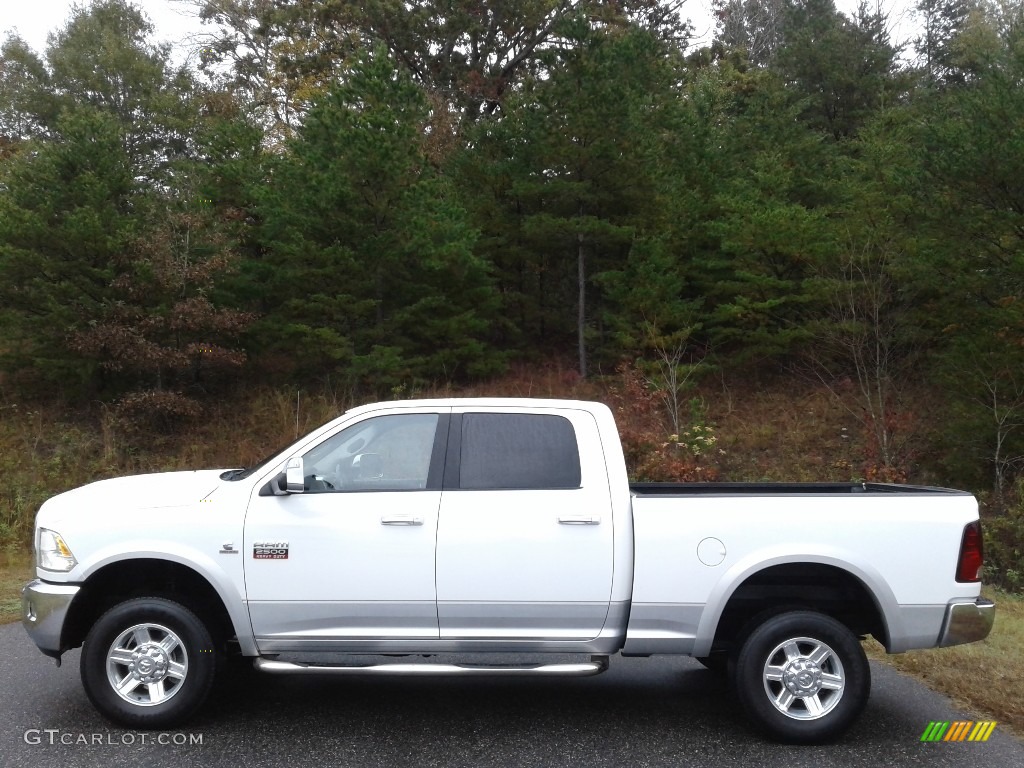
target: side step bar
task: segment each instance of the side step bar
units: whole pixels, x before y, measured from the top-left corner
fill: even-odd
[[[590,662],[512,666],[470,664],[390,663],[360,666],[326,665],[286,662],[257,657],[254,661],[254,666],[257,670],[274,674],[390,675],[449,676],[484,675],[517,676],[545,675],[572,676],[580,677],[597,675],[607,670],[609,665],[608,656],[593,656]]]

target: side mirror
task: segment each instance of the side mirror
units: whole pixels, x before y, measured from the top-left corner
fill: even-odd
[[[288,459],[285,466],[285,473],[286,477],[285,488],[288,494],[303,493],[305,489],[305,478],[303,458],[299,455]]]

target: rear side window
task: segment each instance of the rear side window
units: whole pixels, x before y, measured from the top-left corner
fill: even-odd
[[[465,489],[545,489],[578,488],[581,483],[580,459],[574,428],[569,420],[561,416],[533,414],[468,414],[463,417],[460,488]]]

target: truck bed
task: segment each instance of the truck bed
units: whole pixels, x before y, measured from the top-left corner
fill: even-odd
[[[673,483],[652,482],[648,483],[631,483],[629,487],[632,494],[637,497],[720,496],[802,496],[856,494],[912,495],[971,495],[964,491],[938,487],[880,483],[801,483],[767,482],[734,483],[726,482]]]

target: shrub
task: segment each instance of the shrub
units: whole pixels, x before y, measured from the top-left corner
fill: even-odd
[[[650,388],[642,372],[634,365],[623,363],[617,368],[619,384],[609,387],[609,404],[615,413],[630,479],[634,481],[667,482],[695,482],[716,480],[719,474],[716,464],[717,451],[714,447],[717,439],[712,426],[704,423],[703,409],[697,400],[691,402],[691,422],[680,434],[664,435],[662,406],[658,394]]]
[[[1024,483],[1018,483],[1015,502],[1000,514],[986,517],[983,521],[985,556],[985,581],[1010,591],[1024,591]]]
[[[202,411],[198,402],[178,392],[152,390],[131,393],[122,398],[117,405],[116,410],[122,431],[127,435],[136,436],[152,433],[163,434],[171,433],[198,417]]]

